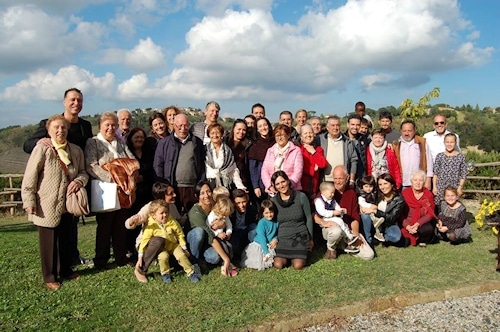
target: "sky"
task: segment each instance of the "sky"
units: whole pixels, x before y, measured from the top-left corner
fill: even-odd
[[[265,105],[267,115],[274,123],[282,110],[314,110],[318,114],[336,114],[342,116],[354,110],[354,104],[361,100],[372,110],[391,105],[397,107],[406,98],[418,99],[434,87],[441,87],[441,96],[431,102],[454,106],[466,104],[499,107],[500,50],[500,0],[243,0],[87,0],[71,1],[49,0],[1,0],[0,5],[0,126],[35,124],[42,119],[63,111],[62,99],[65,89],[76,87],[82,90],[84,98],[83,116],[124,108],[161,108],[171,105],[204,108],[208,101],[215,100],[221,105],[221,116],[242,117],[249,113],[253,104],[259,102]]]

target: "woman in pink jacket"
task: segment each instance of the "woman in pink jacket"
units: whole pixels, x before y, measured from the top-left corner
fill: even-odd
[[[303,171],[303,158],[301,149],[290,140],[291,136],[291,128],[285,125],[279,124],[274,130],[274,135],[276,142],[273,146],[268,149],[263,164],[261,174],[262,181],[265,187],[266,192],[273,195],[277,192],[271,182],[271,177],[273,173],[280,170],[284,171],[290,179],[291,185],[294,190],[302,190],[301,179]]]

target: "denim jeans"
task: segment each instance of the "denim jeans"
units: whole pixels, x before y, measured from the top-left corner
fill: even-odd
[[[206,262],[210,264],[218,264],[220,261],[220,257],[214,249],[210,246],[208,246],[207,239],[207,235],[204,229],[200,227],[196,227],[189,231],[186,238],[189,246],[190,252],[196,259],[197,262],[201,257],[202,252],[203,256]]]
[[[373,226],[372,225],[372,221],[369,214],[360,214],[361,219],[362,223],[363,231],[364,236],[368,244],[371,244],[372,242],[372,230]]]
[[[386,242],[397,243],[400,241],[402,235],[400,230],[398,226],[397,225],[393,225],[388,227],[387,227],[384,232],[384,235]]]

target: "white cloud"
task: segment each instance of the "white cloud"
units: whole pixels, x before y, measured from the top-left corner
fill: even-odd
[[[104,51],[104,55],[100,62],[105,64],[122,63],[132,70],[137,72],[153,70],[162,68],[166,66],[166,61],[161,47],[157,45],[149,38],[139,40],[139,42],[132,50],[114,49],[109,49]]]
[[[106,30],[100,23],[85,22],[73,16],[68,22],[59,17],[49,15],[34,6],[12,6],[0,12],[0,73],[7,73],[24,72],[45,66],[56,64],[66,64],[74,54],[94,49],[99,46],[99,40]]]
[[[363,85],[367,91],[371,90],[377,85],[383,85],[394,81],[394,79],[393,75],[388,74],[384,73],[378,73],[380,74],[367,75],[362,77],[360,80]]]
[[[70,87],[76,87],[85,92],[85,95],[97,95],[103,97],[110,97],[113,91],[114,83],[114,75],[108,72],[101,77],[97,77],[92,73],[87,70],[74,66],[60,68],[55,75],[46,70],[41,69],[29,74],[27,79],[21,81],[11,87],[6,88],[4,92],[0,95],[0,100],[4,101],[25,103],[32,102],[37,99],[44,100],[62,100],[62,93]]]
[[[266,11],[270,11],[273,1],[271,0],[216,0],[218,1],[210,0],[196,0],[196,8],[205,12],[209,15],[222,16],[226,10],[230,9],[239,10],[243,10],[258,9]]]

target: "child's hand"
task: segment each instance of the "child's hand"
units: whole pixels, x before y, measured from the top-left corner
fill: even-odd
[[[275,249],[277,245],[278,241],[277,239],[273,239],[268,245],[269,248],[271,249]]]
[[[142,265],[143,261],[143,258],[141,257],[138,258],[135,268],[136,266],[136,269],[140,269]]]
[[[222,240],[225,240],[227,236],[226,237],[226,233],[222,232],[218,234],[217,237]]]

